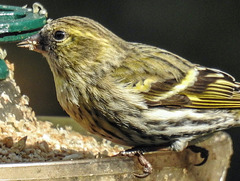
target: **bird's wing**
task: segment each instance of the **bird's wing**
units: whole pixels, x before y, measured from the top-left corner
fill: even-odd
[[[240,108],[240,98],[239,83],[235,82],[233,77],[221,71],[213,69],[201,67],[195,67],[189,71],[186,75],[180,82],[173,84],[170,83],[173,86],[167,90],[163,92],[161,88],[169,84],[169,81],[162,83],[155,82],[149,86],[149,91],[145,92],[141,92],[145,99],[148,106],[177,106],[193,108]]]
[[[149,54],[148,52],[144,57],[141,53],[141,59],[140,61],[128,59],[125,63],[125,68],[120,67],[116,72],[117,77],[121,77],[121,82],[125,83],[125,86],[132,89],[136,92],[142,95],[145,100],[146,104],[150,107],[160,106],[175,107],[202,108],[240,108],[240,92],[239,85],[231,75],[216,69],[212,69],[194,65],[179,57],[166,51],[161,51],[165,54],[163,57],[160,51],[157,55],[156,52]],[[164,64],[164,61],[168,63],[171,62],[171,66]],[[165,56],[167,53],[168,57]]]

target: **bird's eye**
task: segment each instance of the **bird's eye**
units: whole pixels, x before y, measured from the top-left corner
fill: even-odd
[[[54,36],[54,39],[59,41],[64,39],[66,37],[66,33],[63,31],[57,31],[55,32],[53,38]]]

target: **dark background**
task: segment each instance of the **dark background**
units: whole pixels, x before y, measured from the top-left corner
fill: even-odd
[[[144,43],[160,47],[175,53],[195,63],[210,67],[221,69],[233,75],[236,79],[240,81],[240,54],[239,50],[240,44],[240,1],[226,0],[201,0],[203,1],[189,0],[182,1],[176,0],[158,0],[138,1],[134,0],[122,1],[105,0],[100,1],[88,0],[76,0],[72,1],[56,0],[38,0],[48,11],[49,17],[53,19],[64,16],[75,15],[83,16],[91,18],[99,22],[125,40]],[[8,50],[8,59],[15,64],[15,78],[23,93],[30,97],[30,104],[38,115],[66,115],[56,100],[55,90],[52,75],[46,61],[40,54],[22,49],[16,47],[16,44],[5,44],[1,43],[0,46]],[[228,131],[232,136],[234,144],[234,154],[232,160],[231,168],[228,174],[227,180],[240,180],[240,145],[239,136],[240,128],[233,128]],[[28,4],[30,8],[35,1],[29,0],[20,1],[6,0],[1,0],[1,4],[21,6]]]

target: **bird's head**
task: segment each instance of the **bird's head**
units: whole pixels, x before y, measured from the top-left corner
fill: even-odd
[[[29,50],[35,51],[41,53],[47,58],[51,68],[54,66],[59,66],[63,68],[67,66],[74,66],[80,64],[91,66],[91,64],[102,63],[108,59],[108,55],[112,57],[119,55],[124,51],[120,51],[124,46],[124,41],[118,37],[98,23],[90,19],[82,17],[76,16],[68,16],[70,17],[65,17],[54,20],[50,20],[40,31],[38,34],[34,35],[23,41],[18,44],[19,47],[29,48]]]

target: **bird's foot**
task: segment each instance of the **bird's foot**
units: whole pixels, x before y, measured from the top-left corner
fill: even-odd
[[[131,157],[135,156],[139,157],[138,158],[139,163],[143,166],[143,173],[141,174],[137,174],[135,173],[134,175],[139,178],[144,178],[151,174],[153,170],[151,163],[145,158],[143,154],[147,152],[150,152],[162,150],[169,150],[170,147],[162,146],[147,146],[145,147],[136,147],[123,151],[121,151],[118,155]]]
[[[143,166],[143,173],[141,174],[134,173],[134,177],[135,176],[139,178],[144,178],[151,174],[153,169],[151,163],[144,157],[143,153],[144,152],[140,150],[128,149],[130,150],[123,151],[118,154],[122,156],[134,157],[132,156],[137,156],[138,158],[139,163]]]
[[[203,161],[197,164],[194,165],[196,166],[200,166],[206,163],[208,159],[209,154],[208,150],[202,147],[200,147],[193,145],[191,145],[186,148],[190,149],[192,152],[196,153],[200,153],[201,158],[203,158]]]

